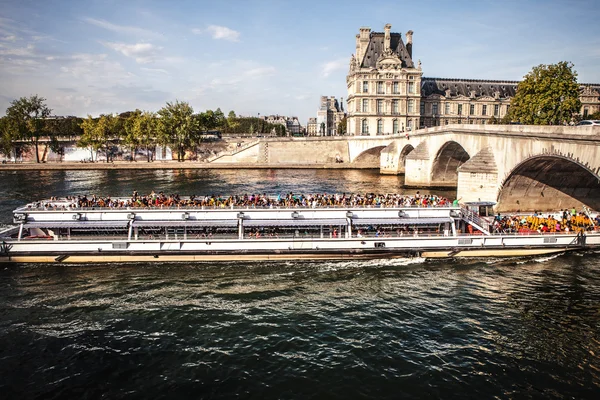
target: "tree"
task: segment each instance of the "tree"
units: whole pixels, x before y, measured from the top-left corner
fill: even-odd
[[[338,124],[337,131],[338,135],[346,135],[347,131],[347,116],[344,116],[340,122]]]
[[[125,133],[123,137],[123,141],[130,151],[131,158],[132,162],[136,160],[136,156],[137,150],[140,144],[140,136],[136,128],[136,124],[137,126],[142,113],[140,110],[137,109],[133,112],[128,112],[126,117],[122,115],[126,113],[119,114],[121,118],[125,117],[124,128]]]
[[[557,64],[541,65],[534,67],[517,86],[516,94],[511,101],[508,117],[509,121],[537,125],[556,125],[570,122],[574,114],[578,113],[581,107],[581,103],[579,99],[579,86],[577,82],[577,74],[573,69],[573,63],[562,61]]]
[[[16,138],[15,136],[18,131],[14,126],[14,121],[13,121],[7,117],[2,117],[0,120],[0,154],[2,154],[9,158],[15,153],[14,148]],[[16,154],[15,157],[16,160]]]
[[[234,111],[232,109],[228,114],[227,118],[230,119],[235,119],[236,117],[236,115]]]
[[[39,152],[39,140],[43,137],[49,137],[50,135],[46,125],[46,120],[50,115],[52,111],[45,103],[46,99],[37,95],[33,95],[28,98],[24,97],[12,101],[6,111],[7,117],[13,121],[12,128],[17,130],[13,135],[34,145],[35,149],[36,162],[40,163]]]
[[[584,118],[581,119],[588,120],[600,120],[600,111],[598,111],[596,112],[588,115]]]
[[[90,160],[94,162],[94,153],[96,153],[96,160],[98,151],[102,146],[102,140],[98,137],[96,128],[97,122],[90,114],[88,117],[82,121],[81,126],[83,132],[77,144],[78,147],[87,148],[90,150]]]
[[[95,129],[97,139],[101,144],[100,150],[103,146],[106,157],[106,163],[110,162],[112,158],[111,144],[109,143],[113,140],[117,140],[120,138],[121,122],[119,118],[114,116],[111,114],[104,114],[97,120]]]
[[[138,138],[139,144],[145,148],[147,156],[147,161],[150,162],[152,158],[150,148],[155,146],[157,142],[157,122],[156,115],[152,112],[143,112],[135,121],[134,128],[134,135]]]
[[[175,103],[168,102],[167,105],[158,111],[159,119],[159,130],[168,141],[168,143],[177,149],[177,158],[180,162],[184,161],[185,155],[185,151],[195,140],[199,130],[198,119],[193,116],[193,108],[186,102],[179,102],[177,99]]]
[[[226,118],[224,114],[221,110],[220,108],[217,108],[214,113],[214,120],[215,124],[214,128],[219,128],[217,129],[223,130],[226,126]]]
[[[59,138],[69,138],[70,141],[74,137],[79,137],[83,133],[81,127],[82,119],[74,116],[68,116],[66,117],[59,117],[48,119],[46,121],[46,129],[48,130],[50,138],[49,146],[51,150],[60,155],[61,161],[64,154],[64,147],[59,140]]]

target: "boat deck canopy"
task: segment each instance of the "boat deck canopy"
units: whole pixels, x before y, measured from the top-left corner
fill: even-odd
[[[347,224],[346,219],[337,218],[339,219],[248,219],[243,221],[244,226],[258,227],[267,226],[342,226]]]
[[[22,226],[25,228],[78,228],[84,229],[87,228],[127,228],[129,222],[125,220],[123,221],[34,221],[26,223]]]
[[[374,225],[378,226],[395,225],[433,225],[437,224],[450,223],[454,221],[450,218],[356,218],[352,220],[352,225]]]
[[[223,219],[219,220],[146,220],[148,221],[141,220],[137,220],[132,223],[134,227],[206,227],[234,227],[238,225],[237,219],[231,219],[229,220]]]

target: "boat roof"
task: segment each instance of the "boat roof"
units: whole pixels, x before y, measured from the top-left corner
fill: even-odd
[[[479,201],[475,202],[465,202],[464,204],[468,206],[493,206],[497,204],[496,202],[486,201]]]

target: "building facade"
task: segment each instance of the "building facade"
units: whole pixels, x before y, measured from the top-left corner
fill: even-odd
[[[268,123],[278,125],[283,125],[286,129],[287,136],[292,135],[290,136],[298,135],[303,133],[303,128],[300,123],[297,117],[291,117],[276,115],[270,115],[266,116],[262,116],[260,117]]]
[[[356,38],[356,53],[352,55],[347,79],[348,99],[348,116],[347,127],[348,135],[381,135],[394,134],[417,128],[420,122],[421,96],[421,81],[422,73],[420,63],[416,66],[412,58],[412,31],[407,32],[405,45],[400,33],[391,33],[391,24],[386,24],[383,33],[371,32],[370,28],[361,28]]]
[[[420,114],[420,127],[428,127],[452,124],[484,124],[494,120],[498,121],[506,115],[510,106],[510,99],[515,95],[518,81],[493,81],[458,79],[422,78]]]
[[[317,126],[317,118],[313,117],[312,117],[308,119],[306,130],[308,136],[316,136],[318,131]]]
[[[582,104],[581,113],[583,119],[586,119],[589,115],[600,112],[600,84],[582,84],[580,91],[580,99]]]
[[[334,136],[338,135],[338,124],[341,122],[345,115],[343,108],[343,99],[339,102],[334,96],[321,96],[319,109],[317,113],[316,124],[316,135],[321,136]]]
[[[351,56],[349,72],[347,76],[348,104],[347,135],[364,135],[368,136],[396,134],[420,128],[454,124],[482,124],[498,122],[508,113],[510,102],[517,89],[518,81],[454,79],[422,77],[421,61],[415,65],[412,58],[413,32],[409,31],[405,34],[406,42],[404,43],[400,33],[391,33],[391,24],[386,24],[382,33],[363,27],[356,37],[356,52]],[[600,84],[582,84],[580,90],[581,109],[580,113],[583,118],[600,111]]]

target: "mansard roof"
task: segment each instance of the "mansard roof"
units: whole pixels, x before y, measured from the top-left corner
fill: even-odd
[[[580,84],[580,91],[582,96],[585,96],[600,97],[600,84],[595,84],[584,83]]]
[[[372,32],[370,35],[370,40],[363,58],[360,64],[360,67],[367,68],[376,68],[376,63],[378,59],[384,52],[384,45],[385,33],[377,32]],[[412,59],[407,50],[400,33],[390,33],[390,48],[394,54],[398,56],[402,62],[402,67],[409,68],[413,68],[415,67]]]
[[[477,98],[482,97],[490,97],[495,98],[496,92],[499,98],[503,98],[514,97],[519,81],[488,80],[441,78],[437,78],[423,77],[421,81],[422,93],[425,97],[436,94],[443,96],[450,97],[464,96]]]

